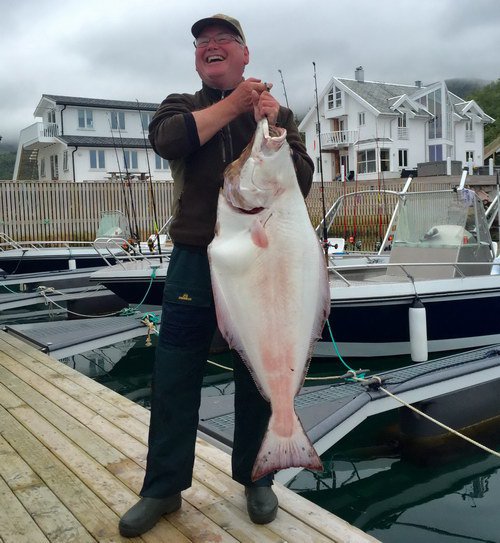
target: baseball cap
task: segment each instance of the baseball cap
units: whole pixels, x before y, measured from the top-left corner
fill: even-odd
[[[238,20],[229,16],[222,14],[215,14],[213,16],[201,19],[194,23],[191,29],[191,31],[194,37],[197,38],[204,28],[211,25],[218,25],[225,26],[235,33],[241,37],[244,43],[247,43],[241,26]]]

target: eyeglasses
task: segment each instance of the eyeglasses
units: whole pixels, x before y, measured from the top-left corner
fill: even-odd
[[[224,45],[234,41],[242,45],[243,45],[242,39],[235,35],[226,33],[220,33],[215,36],[211,37],[200,37],[195,39],[193,43],[194,43],[195,48],[203,48],[207,47],[212,40],[218,45]]]

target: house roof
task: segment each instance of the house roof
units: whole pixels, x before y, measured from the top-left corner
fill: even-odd
[[[156,103],[152,103],[132,101],[113,100],[92,98],[64,96],[47,94],[43,94],[40,102],[35,111],[35,116],[40,116],[37,112],[44,100],[47,100],[54,103],[54,105],[68,105],[86,107],[116,109],[138,110],[145,111],[156,111],[160,104]]]
[[[393,103],[393,99],[402,95],[410,95],[420,87],[408,85],[403,85],[379,82],[369,81],[362,82],[350,79],[337,79],[352,91],[375,108],[382,114],[394,114],[394,111],[390,107]]]
[[[75,136],[70,135],[66,136],[57,136],[58,139],[70,146],[113,148],[121,149],[122,148],[144,148],[146,142],[146,147],[151,148],[151,145],[147,138],[145,140],[140,138],[121,138],[84,136]]]
[[[339,78],[333,77],[321,93],[320,101],[329,93],[334,84],[362,104],[376,115],[397,115],[402,111],[407,111],[414,115],[428,117],[433,115],[417,100],[422,96],[436,89],[444,87],[450,98],[457,120],[463,120],[474,117],[485,123],[493,122],[494,119],[489,116],[473,101],[468,102],[447,90],[446,84],[440,81],[424,86],[396,84],[373,81],[359,81],[355,79]],[[299,128],[302,129],[316,111],[313,105],[309,110],[301,122]]]

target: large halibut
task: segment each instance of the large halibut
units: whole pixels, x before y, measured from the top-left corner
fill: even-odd
[[[264,118],[258,124],[254,138],[239,158],[226,169],[223,189],[219,195],[216,234],[208,250],[219,329],[230,346],[237,350],[248,367],[263,397],[271,403],[272,413],[268,428],[253,468],[252,479],[256,480],[273,471],[290,467],[302,467],[322,471],[322,464],[294,410],[294,398],[303,384],[315,340],[319,338],[330,308],[329,284],[324,254],[310,221],[305,203],[298,184],[285,129],[270,127]]]

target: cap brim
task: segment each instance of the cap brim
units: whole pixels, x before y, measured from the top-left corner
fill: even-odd
[[[195,22],[191,29],[192,35],[197,38],[204,28],[211,25],[215,25],[227,27],[242,39],[244,40],[244,36],[241,36],[240,32],[236,26],[225,20],[221,18],[213,17],[208,17]]]

